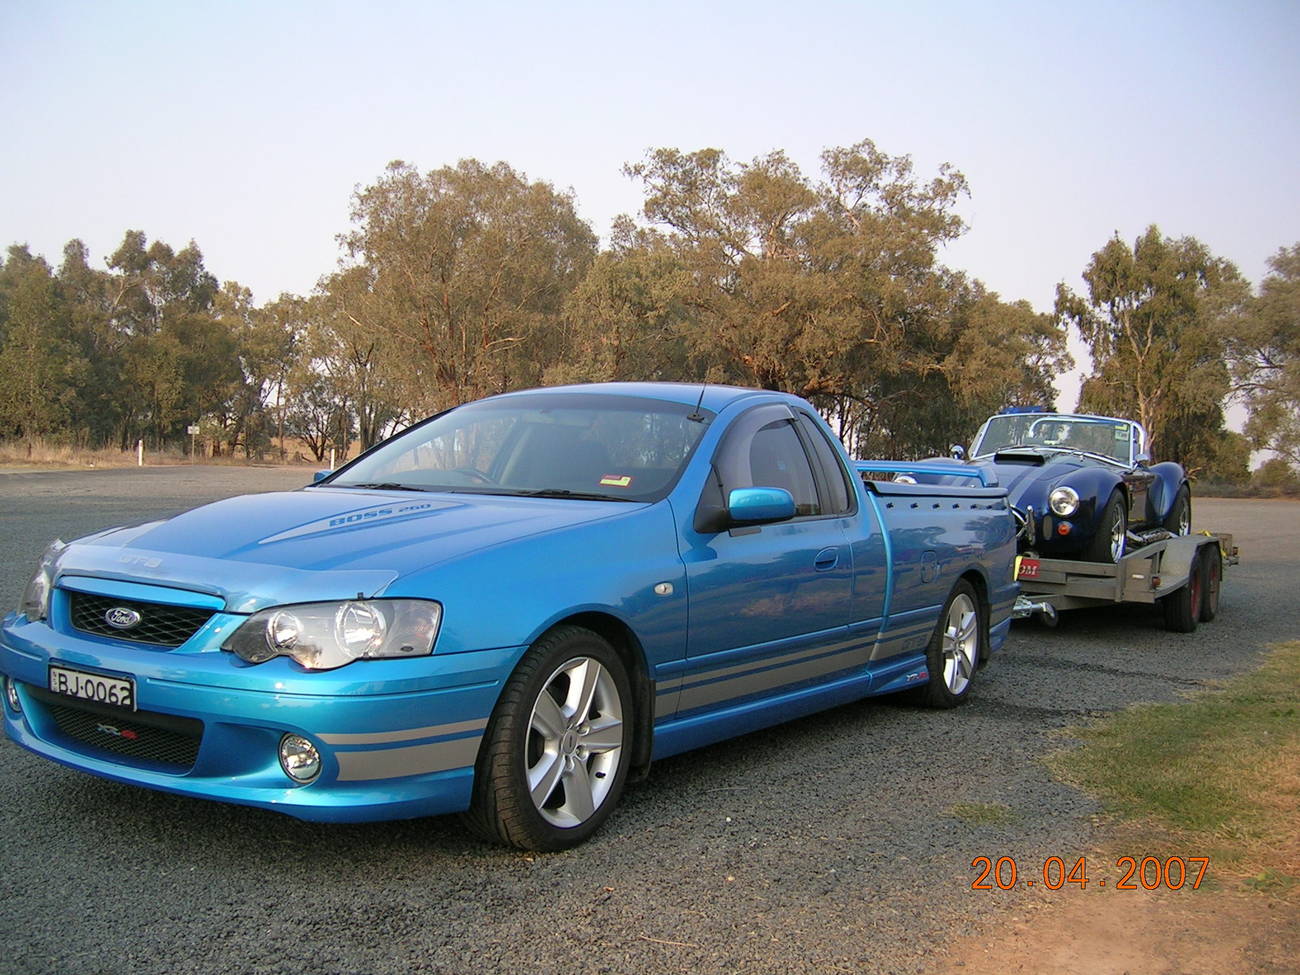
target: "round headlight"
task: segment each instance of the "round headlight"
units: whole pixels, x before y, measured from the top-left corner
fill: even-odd
[[[4,682],[5,695],[9,706],[15,713],[21,713],[22,707],[14,681],[10,677],[5,677]]]
[[[322,766],[321,757],[317,748],[304,737],[294,734],[287,734],[282,737],[279,747],[279,760],[282,768],[286,775],[298,783],[308,783],[319,775]]]
[[[1062,486],[1054,489],[1049,496],[1049,506],[1056,515],[1064,517],[1074,514],[1079,505],[1079,495],[1075,490],[1067,486]]]

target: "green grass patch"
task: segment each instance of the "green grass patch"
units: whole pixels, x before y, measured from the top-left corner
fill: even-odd
[[[1099,797],[1108,811],[1127,821],[1135,842],[1154,844],[1140,855],[1210,856],[1214,864],[1257,889],[1291,889],[1300,877],[1300,677],[1300,642],[1277,646],[1259,669],[1178,703],[1137,705],[1070,733],[1084,744],[1049,756],[1048,763],[1058,777]]]
[[[945,810],[946,814],[957,819],[976,824],[1001,824],[1015,821],[1018,816],[1005,804],[993,803],[959,802],[952,805]]]

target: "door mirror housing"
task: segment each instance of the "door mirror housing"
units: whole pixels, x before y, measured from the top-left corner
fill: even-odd
[[[964,460],[966,456],[966,449],[960,444],[952,444],[949,449],[949,453],[952,458],[959,461]]]
[[[329,470],[319,470],[313,473],[312,483],[315,484],[320,482],[330,475],[333,471]]]
[[[759,525],[789,520],[795,516],[796,510],[794,499],[790,492],[782,488],[768,487],[751,487],[732,490],[728,497],[728,514],[732,523],[739,525]]]

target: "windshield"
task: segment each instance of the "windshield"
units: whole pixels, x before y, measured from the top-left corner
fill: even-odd
[[[528,495],[653,502],[665,496],[675,483],[713,414],[686,406],[656,400],[587,393],[563,394],[537,393],[485,400],[459,407],[412,428],[372,450],[323,484],[331,486],[512,495]]]
[[[1085,452],[1102,456],[1127,465],[1130,461],[1131,425],[1118,420],[1057,414],[1012,414],[990,417],[972,450],[972,456],[986,456],[1007,448],[1022,447],[1036,447]]]

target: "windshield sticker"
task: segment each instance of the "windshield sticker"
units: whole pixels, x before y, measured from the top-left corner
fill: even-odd
[[[602,477],[598,483],[602,486],[619,487],[626,488],[631,486],[633,478],[628,475],[613,475],[607,474]]]

